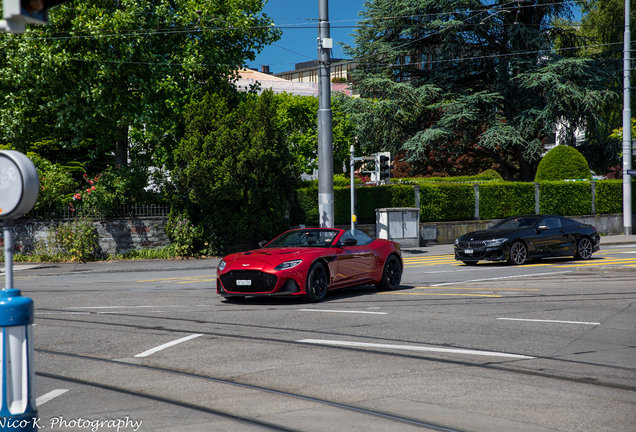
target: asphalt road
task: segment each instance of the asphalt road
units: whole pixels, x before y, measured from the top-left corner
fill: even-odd
[[[404,251],[405,271],[400,290],[379,293],[371,286],[332,292],[323,303],[309,304],[290,298],[249,299],[232,303],[214,294],[216,260],[23,266],[15,270],[15,287],[35,301],[35,366],[40,425],[45,430],[234,431],[286,430],[303,431],[397,431],[426,430],[461,431],[633,431],[636,418],[636,244],[606,245],[587,262],[551,258],[519,267],[500,263],[483,263],[470,267],[454,260],[447,245]]]

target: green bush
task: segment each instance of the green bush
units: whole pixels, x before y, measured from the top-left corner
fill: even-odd
[[[540,212],[543,214],[551,214],[563,216],[569,216],[586,215],[591,214],[591,186],[589,182],[547,182],[540,182]]]
[[[474,218],[474,213],[475,199],[474,188],[472,184],[423,184],[420,188],[420,221],[425,222],[455,220],[469,220]]]
[[[53,253],[58,253],[63,258],[70,261],[77,261],[82,262],[91,261],[99,258],[99,236],[92,222],[85,220],[78,220],[68,223],[63,223],[51,229],[49,237],[49,244],[47,245]]]
[[[503,183],[491,183],[480,185],[479,194],[480,219],[490,219],[503,218],[516,215],[531,214],[535,213],[535,188],[533,183],[507,182]]]
[[[78,185],[68,170],[58,164],[54,164],[34,153],[30,152],[26,154],[32,161],[36,167],[39,175],[40,189],[37,201],[34,207],[35,210],[46,209],[55,209],[68,206],[72,201]]]
[[[587,162],[583,155],[575,148],[563,145],[559,145],[552,149],[543,157],[538,166],[535,178],[535,182],[548,181],[555,181],[573,179],[580,179],[591,180],[591,175],[590,170]]]

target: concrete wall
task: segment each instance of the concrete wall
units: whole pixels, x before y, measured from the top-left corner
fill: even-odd
[[[420,247],[429,244],[452,244],[456,238],[469,232],[486,229],[502,219],[494,219],[492,220],[477,220],[442,222],[432,222],[420,223]],[[616,235],[623,234],[623,214],[596,214],[598,215],[577,216],[569,217],[572,219],[581,222],[589,224],[597,228],[599,234],[610,235]],[[375,239],[375,224],[356,225],[356,229],[363,231]],[[350,230],[350,225],[337,227]],[[636,225],[636,214],[633,219],[632,226]]]
[[[420,245],[428,243],[435,244],[452,244],[456,238],[469,232],[488,228],[502,219],[494,219],[492,220],[484,220],[449,222],[440,222],[436,223],[430,222],[420,224]],[[600,235],[618,235],[623,234],[623,214],[595,214],[597,215],[575,216],[568,217],[574,220],[592,225],[596,228]],[[636,217],[633,217],[632,226],[636,224]]]

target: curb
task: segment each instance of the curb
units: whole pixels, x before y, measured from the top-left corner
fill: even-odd
[[[614,266],[599,266],[597,267],[576,267],[573,271],[586,272],[596,273],[617,272],[636,272],[636,267]]]
[[[26,276],[35,277],[44,276],[48,277],[55,276],[64,276],[82,274],[94,274],[117,273],[147,272],[170,271],[202,270],[216,270],[218,265],[210,265],[208,266],[171,267],[151,268],[140,268],[114,269],[92,270],[89,269],[85,270],[74,270],[65,272],[51,273],[31,273],[27,270],[19,272],[19,276]]]

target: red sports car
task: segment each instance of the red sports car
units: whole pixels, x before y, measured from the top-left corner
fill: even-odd
[[[329,290],[353,286],[374,284],[379,290],[391,290],[399,287],[403,269],[403,264],[399,244],[385,239],[373,239],[361,231],[325,228],[302,228],[286,232],[264,245],[261,249],[227,255],[220,263],[217,270],[217,293],[227,298],[239,298],[247,296],[280,296],[284,295],[299,296],[310,302],[318,302],[325,298]]]

